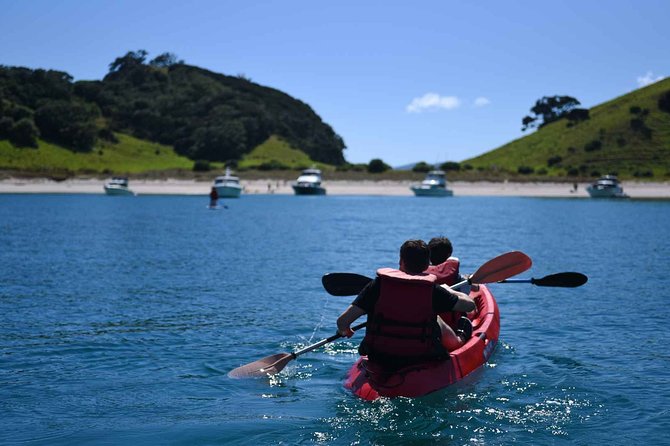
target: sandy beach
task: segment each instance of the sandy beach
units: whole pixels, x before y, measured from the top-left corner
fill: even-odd
[[[448,184],[456,196],[509,196],[532,197],[570,197],[589,198],[586,189],[587,183],[579,183],[576,192],[571,184],[563,183],[476,182],[453,181]],[[105,180],[95,179],[71,179],[59,182],[48,179],[30,179],[8,178],[0,181],[0,194],[72,193],[85,194],[103,194]],[[366,195],[389,196],[412,196],[410,186],[413,182],[405,181],[324,181],[323,185],[327,190],[327,195]],[[208,195],[211,186],[211,182],[175,179],[165,180],[130,180],[130,188],[138,195]],[[670,182],[622,182],[624,190],[631,198],[648,199],[670,199]],[[241,181],[245,194],[293,194],[290,181],[268,179],[264,180]]]

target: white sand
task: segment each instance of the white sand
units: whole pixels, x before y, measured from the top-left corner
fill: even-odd
[[[588,197],[586,190],[587,183],[580,183],[576,192],[572,190],[572,185],[565,183],[466,182],[454,181],[448,183],[448,187],[453,190],[455,196],[517,196],[540,197]],[[104,194],[104,180],[94,179],[74,179],[57,182],[47,179],[0,179],[0,193],[69,193]],[[327,190],[328,195],[373,195],[412,196],[410,186],[413,182],[405,181],[324,181],[323,185]],[[169,180],[130,180],[130,187],[137,195],[207,195],[212,187],[210,182],[187,180],[167,179]],[[632,198],[657,198],[670,199],[670,182],[657,183],[635,182],[622,182],[623,190]],[[265,180],[246,181],[242,179],[241,183],[244,188],[244,194],[293,194],[289,181]]]

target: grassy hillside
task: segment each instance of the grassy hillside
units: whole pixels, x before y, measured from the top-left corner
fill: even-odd
[[[239,170],[250,169],[294,169],[296,170],[316,166],[324,170],[332,170],[334,167],[321,163],[316,163],[312,160],[303,152],[294,148],[287,142],[273,135],[266,141],[262,144],[258,146],[250,153],[244,156],[238,164]]]
[[[75,152],[57,145],[39,140],[39,148],[16,148],[7,140],[0,140],[0,169],[5,170],[38,173],[49,175],[96,174],[129,174],[145,172],[178,169],[186,169],[190,171],[193,166],[193,161],[176,154],[172,147],[145,141],[129,136],[116,133],[119,143],[111,143],[103,141],[99,141],[94,150],[87,153]]]
[[[464,161],[461,165],[469,165],[482,174],[496,172],[507,174],[524,176],[586,178],[614,172],[622,178],[632,178],[656,180],[670,180],[670,113],[659,110],[658,105],[659,96],[670,90],[669,78],[589,109],[590,119],[569,127],[567,120],[563,119],[544,126],[535,132],[478,157]]]
[[[84,153],[71,150],[42,140],[38,140],[38,148],[17,148],[7,140],[0,140],[0,170],[20,172],[22,174],[37,174],[60,177],[87,174],[97,175],[108,174],[155,174],[168,171],[176,175],[192,176],[193,161],[175,153],[172,147],[139,139],[116,132],[118,144],[99,140],[93,151]],[[316,166],[326,171],[334,170],[333,166],[313,161],[303,152],[292,147],[282,139],[272,136],[240,161],[238,165],[239,170],[257,169],[262,171],[271,169],[288,170],[296,170]],[[213,171],[223,171],[225,163],[213,162],[209,164]],[[289,177],[296,176],[290,172]]]

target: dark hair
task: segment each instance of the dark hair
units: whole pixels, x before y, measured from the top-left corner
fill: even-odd
[[[435,237],[429,241],[428,245],[430,252],[430,260],[431,264],[436,265],[440,264],[446,261],[451,255],[453,251],[452,245],[450,241],[447,237]]]
[[[400,248],[400,258],[403,260],[406,272],[412,274],[418,274],[424,271],[429,265],[429,249],[425,242],[421,240],[406,240]]]

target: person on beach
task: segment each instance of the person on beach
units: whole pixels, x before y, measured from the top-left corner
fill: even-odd
[[[218,194],[215,187],[212,187],[209,195],[210,199],[210,208],[216,208],[218,204]]]
[[[364,288],[351,304],[337,319],[338,334],[349,337],[353,335],[350,325],[363,314],[369,315],[365,336],[358,350],[372,361],[395,367],[400,367],[432,359],[443,358],[466,342],[472,334],[471,326],[458,333],[438,317],[438,313],[453,311],[469,312],[475,309],[475,303],[469,296],[444,286],[437,285],[435,275],[424,273],[429,264],[429,248],[422,240],[407,240],[400,249],[399,269],[383,268],[377,270],[377,277]]]

